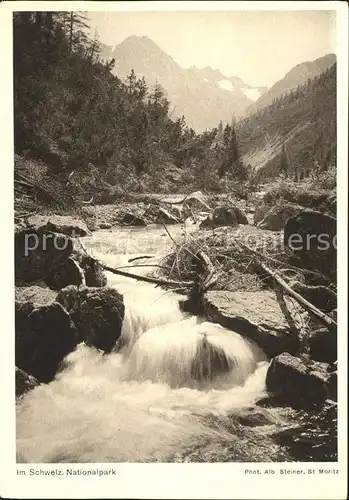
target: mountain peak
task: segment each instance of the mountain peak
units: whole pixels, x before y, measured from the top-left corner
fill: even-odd
[[[123,40],[124,41],[120,43],[119,47],[132,46],[137,48],[137,49],[141,48],[152,51],[163,52],[160,48],[153,40],[146,36],[145,35],[141,36],[132,35]]]

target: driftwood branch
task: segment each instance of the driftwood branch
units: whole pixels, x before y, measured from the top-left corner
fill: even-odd
[[[89,253],[79,238],[80,245],[85,254],[94,261],[98,263],[104,270],[110,272],[114,274],[119,275],[139,281],[155,284],[159,286],[173,286],[178,287],[189,288],[193,286],[193,281],[178,281],[168,280],[164,279],[138,275],[128,272],[113,268],[104,264]]]
[[[193,281],[177,281],[162,279],[154,278],[152,277],[135,275],[135,274],[119,270],[107,266],[101,262],[96,259],[93,260],[97,261],[101,265],[104,270],[112,273],[137,280],[154,284],[161,286],[163,286],[190,287],[193,285]]]
[[[136,261],[136,260],[147,259],[153,258],[155,256],[147,255],[143,255],[141,256],[140,256],[128,259],[129,264],[130,263]]]
[[[291,288],[280,276],[269,268],[263,263],[260,263],[261,267],[282,287],[286,294],[292,297],[299,303],[309,312],[313,314],[319,318],[325,325],[333,328],[337,327],[337,323],[329,316],[321,311],[303,297],[298,293]]]
[[[303,308],[317,317],[323,323],[328,327],[333,328],[337,328],[337,323],[329,316],[321,311],[289,286],[276,272],[271,269],[264,263],[259,258],[255,257],[256,260],[263,270],[274,279],[277,284],[281,287],[286,294],[294,298]],[[241,242],[237,242],[242,248],[251,253],[255,253],[251,248]]]

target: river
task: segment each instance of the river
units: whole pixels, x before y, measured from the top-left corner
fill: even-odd
[[[51,463],[64,462],[122,462],[269,461],[285,460],[283,452],[270,438],[271,431],[282,424],[280,416],[268,410],[269,425],[257,427],[241,427],[236,418],[247,408],[255,409],[255,402],[264,395],[266,374],[268,363],[263,351],[256,345],[237,334],[212,323],[204,322],[180,312],[179,295],[165,291],[151,284],[140,282],[108,273],[108,284],[124,295],[125,315],[121,337],[121,350],[106,355],[82,344],[66,358],[65,367],[51,383],[39,386],[26,395],[17,406],[17,461],[22,462]],[[162,227],[122,228],[111,231],[99,231],[83,239],[88,250],[109,266],[118,267],[129,264],[128,259],[146,254],[154,256],[146,264],[155,263],[170,250],[172,242]],[[196,226],[173,226],[170,231],[176,239],[182,231],[194,231]],[[149,273],[149,267],[129,269],[136,273]],[[224,370],[216,369],[224,365]]]

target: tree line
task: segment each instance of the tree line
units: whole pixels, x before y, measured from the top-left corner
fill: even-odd
[[[103,61],[100,56],[100,45],[97,31],[92,37],[88,35],[88,20],[84,12],[14,12],[13,24],[14,34],[14,125],[15,153],[28,158],[37,158],[46,163],[51,173],[65,180],[74,172],[75,177],[90,176],[96,187],[122,185],[132,190],[143,181],[151,179],[155,187],[160,183],[154,179],[159,175],[166,176],[166,167],[170,162],[183,170],[183,181],[197,178],[198,185],[208,174],[214,176],[219,184],[219,179],[228,174],[235,176],[237,148],[233,133],[226,130],[224,165],[216,161],[206,162],[217,128],[199,135],[186,125],[184,117],[174,119],[169,116],[170,104],[163,89],[158,85],[150,89],[144,78],[138,78],[132,69],[124,82],[113,73],[115,60]]]

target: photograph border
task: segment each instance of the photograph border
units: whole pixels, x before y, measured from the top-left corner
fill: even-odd
[[[1,114],[2,131],[0,136],[1,144],[3,176],[1,184],[0,211],[5,220],[5,228],[1,254],[3,281],[1,289],[1,301],[3,317],[0,339],[1,360],[0,365],[0,405],[2,409],[2,424],[0,428],[0,496],[7,498],[168,498],[315,499],[345,499],[347,492],[347,380],[348,374],[347,351],[347,268],[348,246],[347,234],[348,192],[348,9],[347,3],[338,1],[250,2],[151,2],[70,2],[20,1],[0,3],[0,47],[3,69],[0,94],[2,99]],[[157,464],[136,463],[72,464],[77,469],[115,469],[117,475],[67,477],[56,472],[66,469],[70,464],[17,464],[15,448],[14,298],[13,191],[13,111],[12,12],[44,10],[117,11],[183,10],[187,11],[246,10],[329,10],[337,12],[337,187],[338,201],[337,230],[339,234],[337,255],[338,299],[338,463],[225,463]],[[286,468],[312,469],[327,468],[339,469],[339,474],[307,475],[279,474],[280,469]],[[249,468],[275,469],[275,475],[246,476],[243,471]],[[53,471],[49,477],[30,475],[29,470],[37,468]],[[24,476],[20,470],[28,471]]]

